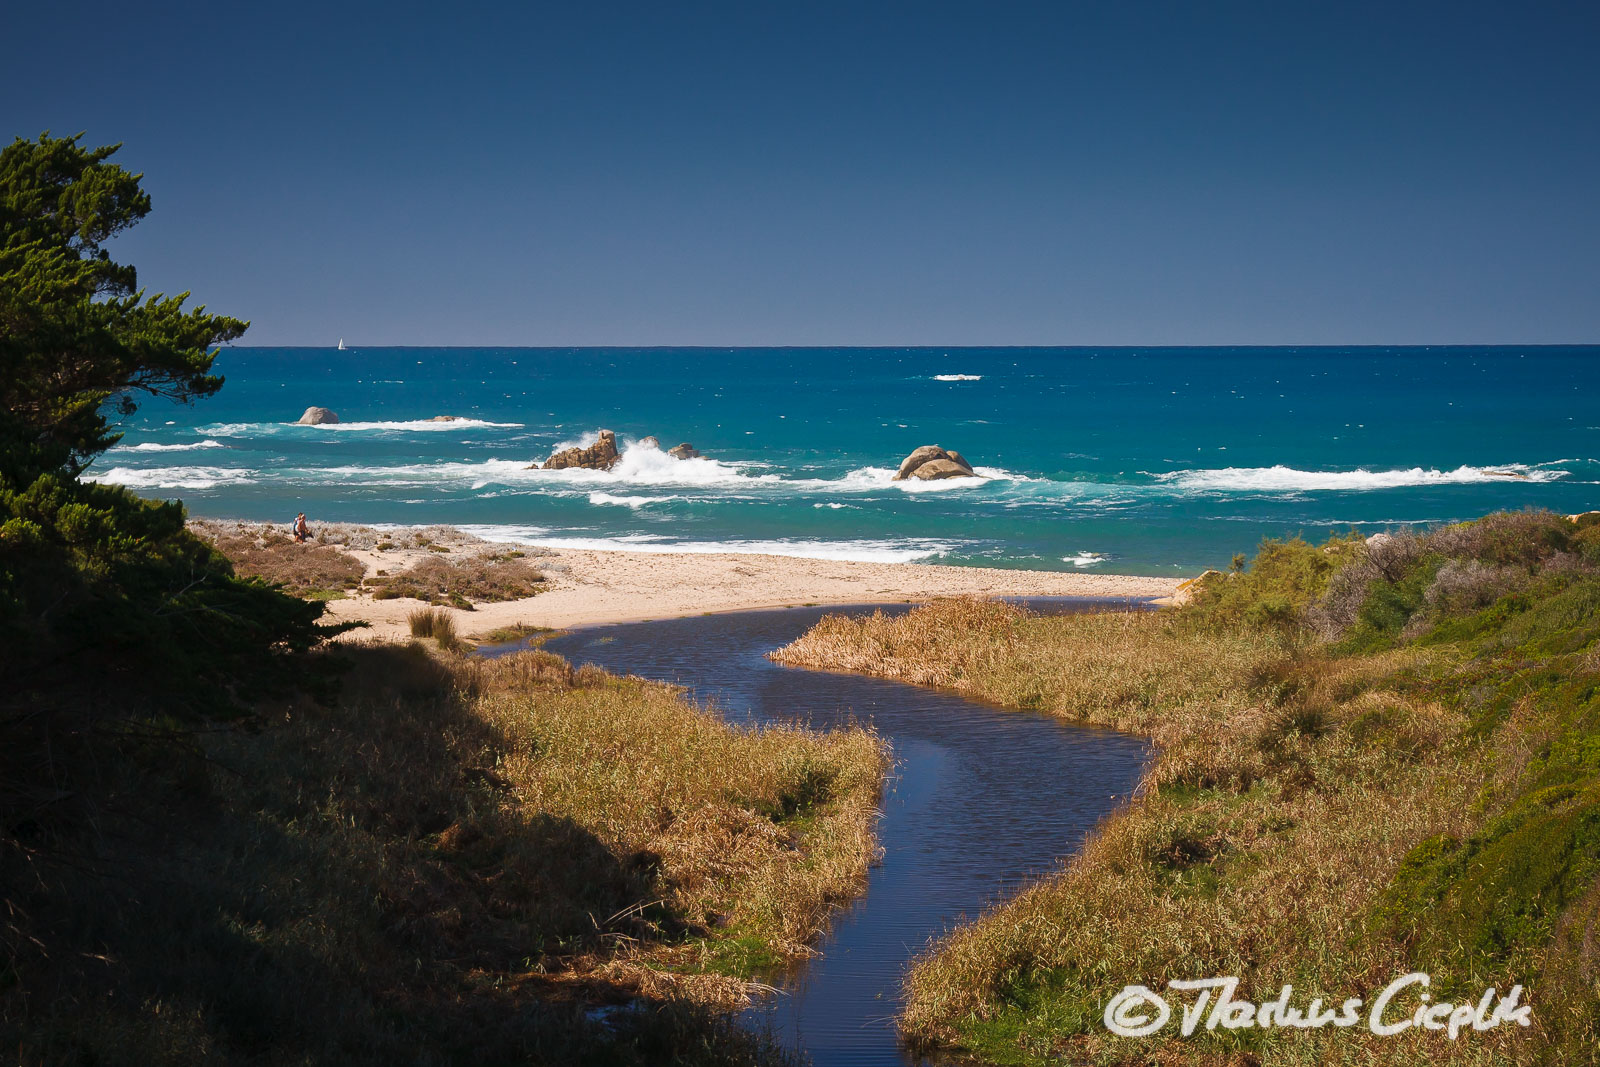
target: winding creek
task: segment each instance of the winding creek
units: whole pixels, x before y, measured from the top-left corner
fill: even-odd
[[[1061,722],[1041,714],[995,708],[951,694],[872,678],[778,667],[764,656],[802,633],[824,613],[874,610],[835,607],[744,613],[591,628],[554,638],[545,646],[572,661],[685,686],[735,721],[795,721],[821,728],[857,721],[871,722],[893,746],[897,773],[886,789],[879,832],[884,858],[871,872],[867,892],[837,917],[816,958],[780,981],[784,991],[750,1013],[807,1052],[819,1067],[838,1065],[903,1065],[915,1062],[898,1044],[893,1022],[905,966],[932,938],[1059,864],[1097,823],[1135,788],[1149,748],[1140,738]],[[1127,607],[1126,601],[1028,601],[1035,610],[1058,612]]]

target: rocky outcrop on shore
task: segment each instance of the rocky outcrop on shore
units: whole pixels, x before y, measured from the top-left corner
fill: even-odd
[[[340,421],[338,417],[332,410],[319,406],[312,406],[307,408],[303,414],[297,421],[296,425],[311,425],[336,424]]]
[[[944,449],[937,445],[925,445],[914,450],[901,464],[893,480],[898,481],[912,478],[920,480],[937,480],[962,477],[977,477],[973,468],[959,452]]]
[[[600,429],[595,444],[569,448],[553,454],[542,464],[532,464],[534,469],[556,470],[574,468],[600,470],[611,470],[620,458],[615,432],[607,429]],[[686,459],[699,458],[702,454],[691,444],[684,442],[666,450],[666,454],[675,459]],[[661,451],[661,442],[654,436],[645,436],[632,447]]]
[[[687,459],[698,458],[702,455],[693,445],[687,442],[683,442],[669,449],[665,449],[666,454],[676,459]],[[656,437],[652,435],[643,438],[639,441],[637,447],[662,450],[661,441]]]
[[[542,464],[542,469],[553,470],[576,468],[599,470],[610,470],[620,457],[614,431],[601,429],[594,444],[586,447],[576,446],[553,454]]]

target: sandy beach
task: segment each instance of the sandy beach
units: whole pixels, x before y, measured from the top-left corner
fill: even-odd
[[[525,599],[476,604],[474,611],[455,611],[458,632],[468,636],[518,624],[555,629],[733,611],[831,604],[898,603],[958,595],[991,596],[1100,596],[1166,598],[1176,595],[1181,579],[902,563],[856,562],[748,554],[651,553],[543,548],[532,561],[546,574],[543,592]],[[336,620],[363,620],[371,627],[358,632],[364,636],[401,637],[409,633],[407,616],[420,602],[407,598],[380,600],[362,594],[329,602],[329,615]],[[372,573],[403,568],[428,555],[425,550],[350,550]],[[478,549],[516,547],[492,546],[473,540]]]

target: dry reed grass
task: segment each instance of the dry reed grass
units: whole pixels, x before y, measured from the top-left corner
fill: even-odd
[[[107,836],[105,860],[116,879],[66,878],[32,906],[38,930],[83,930],[96,959],[58,952],[35,966],[63,969],[53,985],[82,993],[0,1017],[0,1037],[29,1062],[461,1064],[494,1063],[743,1064],[785,1062],[785,1054],[720,1015],[743,999],[763,967],[806,955],[834,906],[860,892],[875,851],[873,828],[887,754],[871,732],[737,728],[662,685],[615,678],[538,651],[487,661],[439,656],[418,644],[354,644],[325,654],[349,665],[337,705],[299,704],[268,714],[260,730],[208,735],[204,745],[218,787],[198,812],[180,798]],[[594,1022],[584,1007],[639,1001],[648,1009]],[[49,976],[30,970],[27,988],[51,987]]]
[[[1300,999],[1368,996],[1410,968],[1403,943],[1372,933],[1369,917],[1408,851],[1434,834],[1466,834],[1490,761],[1460,738],[1464,717],[1416,694],[1404,682],[1444,654],[1407,649],[1361,658],[1332,659],[1282,631],[1191,626],[1181,615],[1142,613],[1040,617],[1001,603],[937,601],[902,617],[828,618],[773,657],[791,665],[847,670],[956,689],[983,699],[1147,734],[1158,744],[1135,803],[1111,817],[1061,872],[931,945],[908,976],[902,1030],[915,1047],[961,1047],[997,1062],[1261,1064],[1511,1062],[1518,1036],[1503,1029],[1452,1045],[1440,1035],[1379,1038],[1347,1031],[1251,1031],[1241,1038],[1116,1038],[1099,1021],[1104,1003],[1127,983],[1162,988],[1167,979],[1236,975],[1258,1003],[1290,982]]]

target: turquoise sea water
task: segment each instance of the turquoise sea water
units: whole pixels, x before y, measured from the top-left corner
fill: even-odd
[[[316,521],[454,525],[517,542],[652,550],[761,551],[832,558],[906,560],[1120,573],[1179,574],[1219,565],[1264,537],[1468,519],[1497,508],[1541,506],[1568,512],[1600,508],[1600,347],[1416,349],[355,349],[225,349],[216,366],[228,379],[219,396],[190,407],[148,402],[125,426],[125,440],[96,463],[90,475],[156,497],[183,499],[196,516],[287,522],[300,509]],[[614,429],[625,444],[653,434],[666,446],[689,440],[706,458],[686,462],[633,446],[613,472],[527,470],[557,447],[592,437],[598,426]],[[926,442],[961,450],[985,478],[926,484],[889,481],[900,458]],[[338,426],[290,426],[313,403],[338,412]],[[453,423],[424,422],[441,413],[464,417]]]

